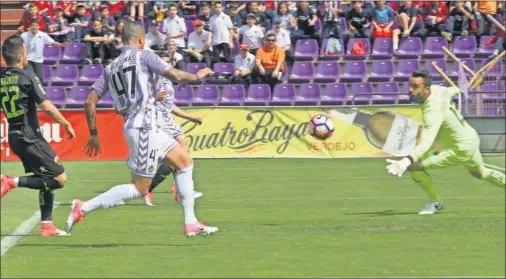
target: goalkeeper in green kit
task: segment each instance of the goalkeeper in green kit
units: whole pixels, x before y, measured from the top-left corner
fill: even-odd
[[[417,103],[421,104],[423,125],[420,141],[413,151],[406,157],[398,161],[387,159],[387,170],[390,174],[401,177],[405,171],[409,171],[412,178],[428,195],[430,200],[418,214],[433,214],[443,209],[444,204],[434,187],[431,176],[427,171],[434,168],[456,165],[462,165],[476,178],[487,181],[499,187],[505,188],[505,173],[486,167],[479,149],[480,145],[480,139],[475,129],[469,125],[456,108],[452,100],[453,96],[460,93],[460,89],[456,87],[448,87],[433,85],[430,73],[426,70],[420,70],[413,73],[409,81],[409,89],[410,97]],[[437,136],[446,148],[434,156],[431,148]]]

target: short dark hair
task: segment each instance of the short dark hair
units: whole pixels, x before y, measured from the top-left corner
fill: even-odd
[[[267,33],[269,34],[265,35],[265,39],[268,39],[270,37],[275,37],[277,36],[273,33]]]
[[[422,78],[424,81],[424,87],[430,87],[432,84],[432,77],[429,71],[424,69],[425,70],[418,70],[412,73],[412,77],[415,78]]]
[[[38,19],[34,18],[35,19],[31,19],[29,24],[30,26],[34,24],[36,24],[40,25],[40,21]]]
[[[17,62],[17,58],[21,53],[24,49],[23,44],[24,46],[24,42],[21,36],[17,35],[13,35],[9,37],[3,42],[2,49],[2,54],[5,61],[7,65],[15,65]]]
[[[217,4],[222,5],[224,4],[220,1],[218,1],[214,3],[214,7],[216,7],[216,5],[219,5]]]
[[[37,8],[37,5],[34,3],[30,3],[28,7],[28,9],[35,8],[33,7]]]

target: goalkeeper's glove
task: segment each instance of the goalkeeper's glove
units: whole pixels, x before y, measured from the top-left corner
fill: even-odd
[[[402,177],[403,174],[408,168],[412,163],[412,161],[407,157],[404,158],[398,161],[389,159],[385,159],[388,164],[386,167],[387,171],[391,174],[395,176]]]

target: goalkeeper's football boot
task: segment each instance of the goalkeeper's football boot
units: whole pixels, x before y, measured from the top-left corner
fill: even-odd
[[[188,238],[193,237],[199,234],[202,236],[214,235],[212,234],[217,233],[219,229],[217,227],[213,227],[207,226],[199,222],[196,223],[198,224],[192,225],[185,225],[184,228],[184,233]]]
[[[82,213],[81,208],[83,204],[82,200],[75,199],[74,201],[73,199],[70,209],[70,213],[67,219],[66,224],[66,231],[69,235],[70,234],[72,227],[85,218],[84,214]]]
[[[144,198],[145,205],[150,206],[154,206],[152,202],[153,200],[153,194],[152,192],[148,192],[148,193]]]
[[[14,180],[12,177],[2,174],[0,174],[1,193],[0,199],[1,198],[2,198],[10,191],[15,188],[15,185]]]
[[[429,215],[434,214],[443,210],[444,206],[444,204],[443,200],[441,200],[438,202],[428,201],[425,206],[418,214],[423,215]]]
[[[46,237],[57,236],[68,236],[69,234],[64,231],[59,229],[54,226],[53,222],[45,222],[44,220],[41,224],[40,236]]]

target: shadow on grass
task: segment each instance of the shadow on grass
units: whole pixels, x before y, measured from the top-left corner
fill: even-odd
[[[104,248],[127,247],[158,247],[162,246],[173,247],[182,247],[197,246],[201,246],[205,244],[169,244],[165,243],[161,244],[138,244],[134,243],[114,244],[47,244],[38,243],[34,244],[19,244],[15,246],[22,247],[36,247],[59,248],[63,249],[72,248],[78,249],[83,248]]]

